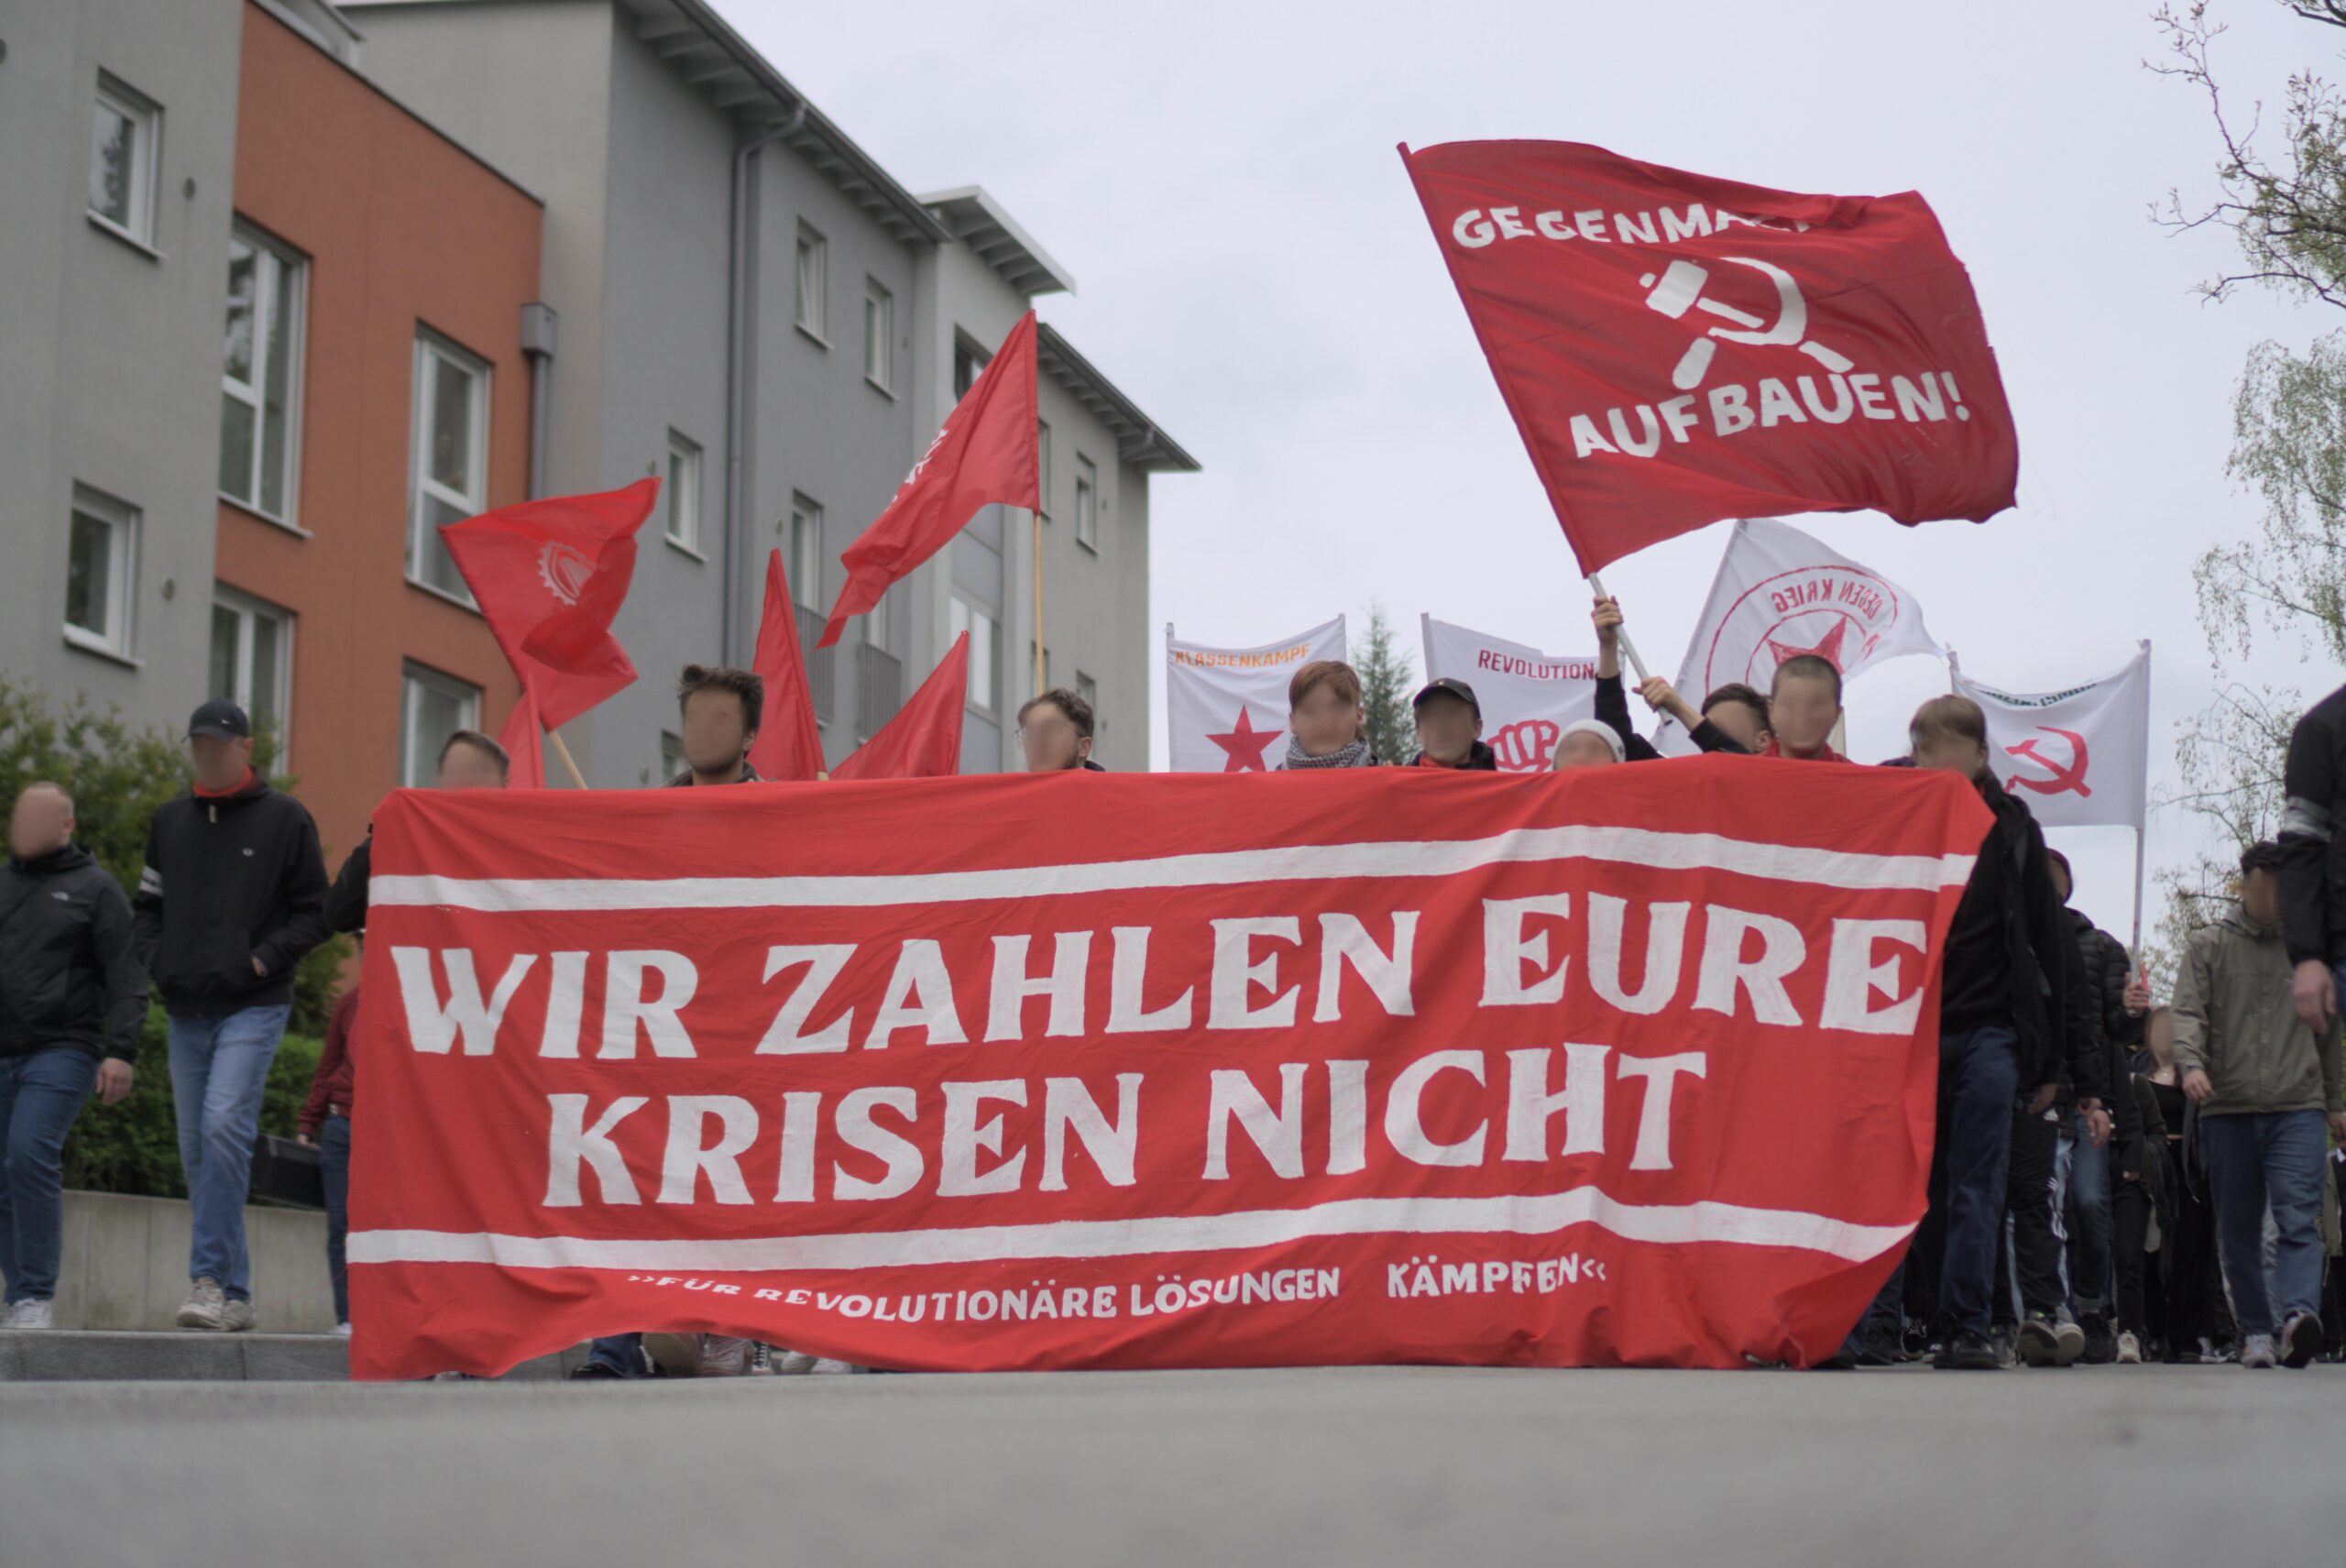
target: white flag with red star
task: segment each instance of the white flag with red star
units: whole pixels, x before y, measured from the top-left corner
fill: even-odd
[[[2109,825],[2144,828],[2147,800],[2150,643],[2145,639],[2129,664],[2099,678],[2044,693],[2014,694],[1982,685],[1963,675],[1949,653],[1952,689],[1979,704],[1987,719],[1990,766],[2005,786],[2028,805],[2039,824],[2047,827]]]
[[[1815,654],[1833,663],[1846,682],[1878,662],[1906,654],[1942,654],[1942,649],[1927,631],[1920,605],[1909,591],[1778,519],[1741,520],[1735,525],[1675,685],[1683,697],[1699,707],[1705,695],[1727,684],[1741,683],[1767,695],[1777,665],[1798,654]],[[1665,724],[1654,742],[1664,751],[1693,749],[1676,726]]]
[[[1348,647],[1343,616],[1261,648],[1223,649],[1177,641],[1171,623],[1167,626],[1167,679],[1170,768],[1177,772],[1277,771],[1287,750],[1289,679],[1303,664],[1323,659],[1344,660]]]

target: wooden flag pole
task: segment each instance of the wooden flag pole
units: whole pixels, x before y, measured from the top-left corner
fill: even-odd
[[[1042,547],[1042,515],[1038,510],[1032,514],[1032,544],[1035,644],[1033,696],[1039,697],[1045,689],[1046,670]]]
[[[544,731],[545,739],[552,746],[556,755],[576,788],[586,790],[587,786],[567,747],[556,730],[549,729]]]
[[[1635,672],[1641,685],[1650,675],[1624,626],[1617,630],[1616,636],[1620,652],[1627,659]],[[1589,573],[1584,580],[1597,598],[1610,598],[1596,573]]]

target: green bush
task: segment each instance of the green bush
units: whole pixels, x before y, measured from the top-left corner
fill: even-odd
[[[152,1005],[141,1031],[141,1050],[131,1095],[117,1106],[103,1106],[93,1093],[72,1129],[63,1156],[64,1184],[75,1189],[166,1198],[185,1197],[186,1188],[179,1155],[163,1010]],[[291,1032],[281,1040],[265,1086],[260,1131],[291,1137],[322,1051],[321,1039]]]

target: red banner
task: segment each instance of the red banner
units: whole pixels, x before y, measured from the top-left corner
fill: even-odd
[[[1380,770],[1298,776],[1028,775],[618,793],[397,792],[377,815],[348,1245],[357,1377],[493,1371],[597,1333],[663,1329],[729,1332],[879,1367],[953,1369],[1375,1363],[1732,1365],[1829,1355],[1922,1214],[1933,1117],[1939,948],[1988,818],[1974,792],[1949,774],[1705,759],[1527,777]]]
[[[1786,192],[1646,164],[1582,144],[1505,141],[1449,144],[1402,154],[1465,308],[1583,571],[1595,573],[1625,554],[1723,518],[1876,508],[1900,521],[1987,518],[2013,504],[2017,440],[1970,280],[1922,196],[1837,197]]]

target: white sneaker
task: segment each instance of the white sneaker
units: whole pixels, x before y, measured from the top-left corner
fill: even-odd
[[[222,1332],[226,1327],[225,1296],[217,1282],[207,1277],[199,1277],[192,1281],[190,1294],[175,1316],[179,1327]]]
[[[347,1321],[344,1321],[337,1323],[331,1332],[334,1335],[343,1337],[349,1337],[352,1332],[351,1324]]]
[[[814,1369],[817,1358],[806,1352],[776,1348],[773,1356],[773,1372],[778,1376],[806,1376]]]
[[[748,1375],[751,1362],[750,1343],[746,1337],[729,1336],[711,1333],[702,1337],[697,1374],[702,1376],[740,1376]]]
[[[249,1332],[256,1326],[256,1310],[251,1300],[228,1299],[224,1301],[221,1327],[224,1332]]]
[[[808,1369],[810,1374],[826,1375],[856,1374],[864,1369],[837,1358],[819,1357],[814,1359]]]
[[[0,1328],[15,1331],[48,1330],[54,1328],[53,1301],[46,1299],[28,1299],[11,1305],[5,1319],[0,1319]]]
[[[2141,1365],[2142,1357],[2139,1339],[2132,1331],[2124,1331],[2118,1335],[2116,1362],[2121,1365]]]
[[[2274,1338],[2269,1334],[2252,1334],[2245,1337],[2239,1354],[2239,1365],[2245,1368],[2255,1369],[2273,1369],[2277,1364]]]

